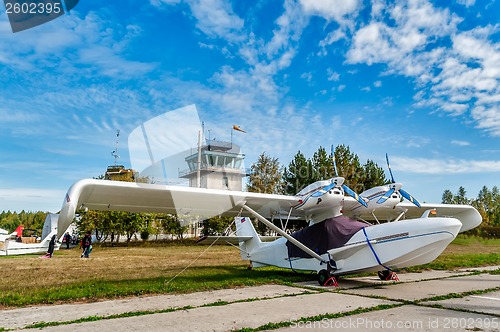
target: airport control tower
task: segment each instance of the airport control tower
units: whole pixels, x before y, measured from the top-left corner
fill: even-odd
[[[242,191],[242,178],[247,175],[243,166],[244,154],[241,153],[239,146],[231,142],[209,140],[205,145],[197,147],[198,149],[193,149],[193,153],[185,158],[189,169],[179,172],[179,177],[189,179],[189,187],[198,187],[212,189],[222,189]]]

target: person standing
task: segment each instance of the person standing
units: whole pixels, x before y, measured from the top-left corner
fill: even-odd
[[[66,243],[66,248],[68,249],[70,248],[71,236],[69,233],[70,232],[66,232],[64,236],[64,240]]]
[[[82,241],[81,246],[83,249],[83,251],[81,257],[88,258],[90,253],[92,244],[92,240],[90,232],[87,232],[83,238]]]
[[[49,259],[50,258],[53,256],[54,248],[55,250],[56,235],[54,234],[51,239],[49,243],[48,250],[46,255]]]

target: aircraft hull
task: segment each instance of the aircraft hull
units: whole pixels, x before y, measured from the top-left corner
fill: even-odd
[[[457,235],[462,225],[459,220],[452,218],[419,218],[370,226],[365,228],[366,233],[361,229],[342,247],[329,250],[328,254],[321,255],[327,260],[333,258],[338,268],[331,274],[338,275],[367,272],[376,272],[387,268],[396,269],[429,263],[438,257]],[[299,270],[308,270],[319,271],[327,268],[325,263],[321,264],[316,258],[289,258],[285,239],[281,238],[272,242],[263,244],[248,254],[245,259],[251,260],[254,267],[272,265]]]

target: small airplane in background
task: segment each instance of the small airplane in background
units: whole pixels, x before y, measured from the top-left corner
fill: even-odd
[[[58,237],[62,236],[75,217],[76,210],[84,208],[107,211],[150,212],[197,216],[201,219],[219,215],[235,217],[236,233],[231,239],[238,241],[242,258],[250,261],[252,267],[271,266],[318,272],[318,281],[321,285],[336,284],[335,276],[365,272],[378,272],[381,279],[396,278],[393,270],[427,263],[437,258],[458,233],[478,226],[482,221],[480,214],[472,206],[464,205],[406,203],[392,197],[402,190],[400,186],[384,186],[384,192],[388,197],[370,210],[370,205],[376,198],[368,199],[356,194],[344,184],[344,177],[335,177],[331,179],[313,183],[293,196],[236,191],[88,179],[80,180],[70,187],[63,202],[58,223]],[[310,226],[291,234],[269,221],[278,218],[308,220]],[[282,237],[271,242],[262,242],[248,217],[254,217]],[[394,212],[405,211],[397,218],[389,217],[385,223],[377,223]],[[360,213],[354,208],[361,205],[365,212]],[[377,224],[371,225],[368,220],[375,220]],[[397,210],[388,206],[394,203]],[[361,222],[353,217],[362,217]]]
[[[18,226],[15,231],[9,234],[6,230],[0,229],[0,256],[1,256],[42,253],[46,253],[48,250],[50,241],[53,235],[57,234],[57,231],[54,226],[51,231],[41,240],[35,237],[23,237],[23,226]],[[47,221],[51,219],[48,215],[44,225],[44,230],[47,226]],[[59,250],[60,243],[55,243],[55,250]]]

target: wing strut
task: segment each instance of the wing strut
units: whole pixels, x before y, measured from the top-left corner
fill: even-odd
[[[315,252],[287,233],[281,229],[270,222],[255,211],[243,203],[242,207],[267,226],[282,236],[302,250],[314,258],[315,258],[321,262],[328,264],[328,261],[323,258]]]

